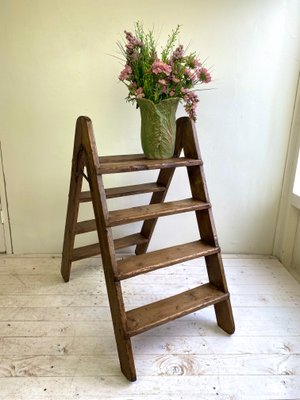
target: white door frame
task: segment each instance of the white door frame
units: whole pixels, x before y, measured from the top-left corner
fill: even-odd
[[[293,260],[294,250],[296,245],[297,229],[300,229],[300,198],[293,193],[293,188],[298,158],[300,143],[300,73],[299,73],[297,90],[296,95],[293,113],[293,117],[291,126],[290,137],[283,183],[280,206],[277,223],[275,239],[274,243],[273,254],[277,256],[284,266],[293,272],[295,272],[298,279],[299,277],[300,270],[292,271],[293,267]]]
[[[2,208],[0,218],[0,223],[3,223],[4,234],[6,253],[8,254],[12,254],[13,252],[13,248],[12,244],[11,235],[10,221],[8,207],[7,196],[5,176],[4,171],[3,157],[1,143],[0,141],[0,198],[1,202],[0,205]]]

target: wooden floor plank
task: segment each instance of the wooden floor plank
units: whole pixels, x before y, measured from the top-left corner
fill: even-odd
[[[9,396],[17,394],[18,400],[31,399],[35,396],[40,399],[51,399],[55,396],[68,396],[75,399],[88,399],[88,396],[96,396],[100,393],[103,398],[116,398],[113,396],[122,396],[126,399],[130,399],[133,394],[142,400],[144,395],[151,396],[161,399],[161,396],[169,396],[169,399],[190,399],[190,395],[199,397],[199,393],[205,393],[206,398],[213,395],[215,399],[220,395],[232,395],[231,399],[270,399],[274,400],[295,399],[299,398],[300,388],[300,381],[298,376],[233,376],[229,380],[228,376],[199,376],[179,376],[144,377],[135,384],[128,384],[117,376],[73,377],[42,378],[36,377],[19,377],[14,380],[10,377],[0,379],[0,392],[5,400]]]
[[[16,336],[25,335],[27,331],[32,326],[34,330],[33,336],[39,336],[42,331],[44,336],[48,330],[50,336],[52,331],[57,335],[66,335],[70,336],[69,332],[75,335],[92,336],[96,335],[99,330],[103,331],[104,327],[110,326],[110,317],[108,307],[100,307],[94,308],[87,312],[88,308],[80,307],[78,311],[70,309],[68,313],[68,306],[64,309],[48,308],[36,308],[20,309],[12,313],[9,308],[1,312],[2,321],[0,323],[3,336],[11,335]],[[299,312],[298,308],[247,308],[234,308],[236,318],[238,323],[238,328],[234,336],[248,337],[265,336],[273,337],[278,336],[290,337],[293,336],[299,336],[300,329]],[[215,320],[213,308],[209,307],[192,314],[185,316],[178,320],[170,323],[171,325],[162,326],[155,328],[149,335],[164,336],[169,332],[169,336],[177,336],[182,334],[186,336],[203,335],[215,335],[222,336],[222,332],[215,324]],[[257,319],[256,325],[252,322]],[[106,321],[107,325],[103,325]],[[86,312],[86,315],[81,315]]]
[[[248,355],[224,355],[167,354],[163,355],[136,355],[135,358],[140,377],[147,376],[172,376],[176,375],[193,376],[205,375],[212,376],[216,375],[223,376],[254,376],[261,375],[265,376],[284,375],[296,375],[300,376],[300,355],[262,354]],[[28,357],[23,357],[17,356],[6,358],[2,358],[0,364],[0,378],[9,377],[28,377],[32,376],[41,377],[80,377],[107,376],[118,375],[119,371],[119,367],[115,361],[115,355],[102,355],[102,357],[91,355],[71,355],[62,353],[59,355],[52,356],[48,355],[39,355]]]
[[[76,295],[72,294],[46,295],[17,295],[0,295],[0,307],[9,307],[13,308],[20,307],[49,307],[49,303],[54,307],[62,307],[64,306],[79,307],[108,306],[108,299],[105,293],[99,294],[82,294]],[[292,293],[284,293],[277,296],[270,295],[250,294],[231,294],[231,298],[232,304],[236,307],[300,307],[300,294]],[[157,301],[161,299],[161,293],[140,292],[137,288],[133,288],[125,294],[124,298],[127,308],[132,308]],[[164,291],[165,295],[169,296],[173,292],[169,291]]]
[[[62,281],[59,272],[60,259],[56,257],[11,257],[0,257],[0,398],[7,400],[98,400],[101,392],[101,398],[119,400],[199,400],[199,393],[205,393],[205,400],[217,399],[222,400],[258,399],[269,400],[300,399],[300,286],[275,259],[224,258],[224,261],[237,329],[233,336],[226,335],[216,324],[213,306],[209,307],[143,333],[132,338],[139,380],[133,384],[128,383],[120,371],[107,299],[104,278],[99,257],[77,261],[73,269],[73,280],[66,284]],[[203,260],[199,259],[168,267],[166,276],[161,269],[122,282],[125,293],[125,305],[129,309],[172,295],[205,282],[206,277],[203,271]]]
[[[158,336],[155,331],[146,333],[132,338],[135,355],[145,356],[150,355],[162,356],[167,355],[197,355],[201,356],[208,355],[226,356],[257,355],[282,355],[288,357],[300,354],[300,342],[298,336],[283,337],[279,336],[270,337],[266,336],[253,336],[249,342],[249,336],[235,336],[224,338],[220,328],[204,332],[193,330],[193,336],[182,336],[182,328],[177,334],[173,332],[170,336],[166,330],[164,335]],[[112,337],[113,332],[111,324],[105,321],[97,326],[91,324],[90,332],[81,330],[82,326],[77,329],[59,323],[56,330],[48,324],[48,331],[46,323],[41,323],[40,332],[37,325],[11,323],[11,335],[14,329],[16,327],[15,336],[2,336],[0,343],[0,355],[1,359],[8,357],[47,356],[76,355],[96,356],[100,359],[104,356],[112,356],[117,354],[115,343]],[[172,323],[169,330],[176,331],[176,324]],[[23,337],[21,327],[28,329]],[[4,334],[9,335],[8,331],[3,330]],[[190,329],[192,325],[186,325]]]

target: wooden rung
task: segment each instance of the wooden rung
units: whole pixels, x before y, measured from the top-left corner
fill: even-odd
[[[89,191],[82,191],[79,196],[79,200],[81,203],[86,202],[91,202],[92,200],[91,196],[91,192]]]
[[[99,242],[94,244],[76,248],[74,248],[72,256],[72,261],[75,261],[91,257],[101,254],[100,246]]]
[[[102,163],[120,162],[127,161],[137,161],[143,159],[145,159],[145,155],[142,153],[138,153],[140,154],[135,154],[117,155],[99,156],[99,162]]]
[[[205,203],[191,198],[177,201],[156,204],[152,204],[145,206],[132,207],[132,208],[113,211],[109,212],[109,217],[108,226],[115,226],[134,222],[158,217],[159,216],[165,216],[175,214],[202,209],[206,209],[210,207],[210,203]],[[80,234],[95,231],[97,228],[95,219],[94,219],[77,222],[75,234]]]
[[[135,185],[112,188],[105,188],[106,198],[113,198],[126,196],[140,194],[159,192],[165,191],[165,186],[157,184],[156,182],[151,183],[147,183]],[[92,200],[90,191],[83,191],[80,195],[80,202],[89,202]]]
[[[116,250],[119,249],[124,248],[135,245],[141,243],[145,243],[147,242],[147,238],[146,238],[139,233],[135,233],[137,234],[133,234],[123,237],[119,238],[114,240],[114,246]]]
[[[175,214],[191,211],[206,209],[210,207],[210,203],[206,203],[192,198],[182,200],[162,203],[161,203],[135,207],[127,209],[118,210],[109,212],[109,216],[107,224],[110,227],[134,222],[149,219]]]
[[[175,319],[196,311],[200,309],[223,301],[229,297],[228,293],[220,292],[211,282],[170,297],[132,310],[126,312],[127,326],[126,334],[130,337]]]
[[[125,160],[120,160],[120,156],[113,161],[106,161],[101,163],[101,157],[100,160],[100,167],[98,167],[97,172],[99,174],[109,174],[116,173],[131,172],[145,170],[161,169],[168,168],[172,168],[188,166],[197,166],[202,165],[202,161],[198,159],[187,158],[183,157],[179,158],[163,159],[158,160],[146,159],[145,157],[134,160],[127,159]]]
[[[192,259],[217,253],[221,250],[217,247],[213,247],[200,240],[193,242],[175,246],[152,252],[126,258],[126,259],[118,261],[117,267],[118,269],[118,275],[116,276],[116,280],[121,280],[126,279],[161,268],[169,266]]]
[[[87,220],[79,222],[76,223],[76,227],[75,234],[81,234],[91,232],[97,230],[95,218],[91,220]]]
[[[101,254],[100,243],[89,245],[73,249],[72,261],[75,261],[95,256]],[[114,246],[116,250],[119,249],[147,242],[147,239],[143,237],[140,233],[137,233],[120,238],[114,240]]]

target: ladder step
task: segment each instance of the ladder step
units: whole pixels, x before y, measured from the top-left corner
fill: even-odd
[[[75,234],[81,234],[91,232],[97,230],[95,218],[91,220],[87,220],[79,222],[77,222],[76,227]]]
[[[96,243],[94,244],[85,246],[73,249],[72,261],[75,261],[95,256],[101,254],[100,243]],[[146,243],[148,240],[139,233],[119,238],[114,240],[114,246],[116,250],[119,249],[131,246],[138,244]]]
[[[139,153],[137,154],[132,154],[120,155],[116,155],[100,156],[99,158],[99,162],[102,163],[117,162],[132,161],[136,161],[140,160],[145,159],[145,155],[143,153]]]
[[[151,183],[148,183],[135,185],[127,186],[112,188],[105,189],[106,198],[113,198],[126,196],[140,194],[159,192],[165,191],[165,186],[159,185],[155,182]],[[91,202],[91,195],[90,191],[83,191],[80,195],[80,202]]]
[[[152,204],[145,206],[140,206],[127,209],[112,211],[109,214],[108,226],[115,226],[147,219],[155,218],[159,216],[163,216],[202,209],[206,209],[210,207],[210,203],[205,203],[191,198],[177,201],[156,204]],[[79,222],[77,222],[75,234],[79,234],[91,232],[97,230],[95,219],[92,219]]]
[[[116,173],[131,172],[145,170],[182,167],[203,165],[202,160],[182,157],[178,158],[162,159],[159,160],[147,159],[142,155],[138,155],[129,157],[122,158],[122,156],[99,157],[100,165],[98,169],[98,174],[107,174]]]
[[[79,196],[79,200],[81,203],[86,202],[90,202],[92,201],[91,196],[91,192],[89,191],[84,191],[82,192],[81,192]]]
[[[118,262],[117,266],[118,268],[118,274],[115,280],[121,280],[130,278],[141,274],[189,260],[217,253],[220,251],[220,248],[211,246],[200,240],[193,242],[175,246],[153,252],[132,256]]]
[[[127,332],[128,337],[136,335],[150,329],[208,306],[223,301],[229,297],[229,294],[219,291],[211,282],[159,301],[131,310],[126,312],[127,324]]]
[[[115,226],[153,218],[186,212],[210,208],[210,203],[206,203],[192,198],[181,200],[162,203],[152,204],[144,206],[140,206],[127,209],[118,210],[109,212],[109,216],[107,226],[111,227]]]
[[[100,246],[99,242],[94,244],[76,248],[73,251],[72,257],[72,261],[75,261],[83,259],[88,258],[101,254]]]

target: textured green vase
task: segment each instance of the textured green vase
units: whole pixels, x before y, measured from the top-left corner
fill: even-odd
[[[141,120],[141,140],[143,151],[146,157],[150,159],[167,159],[172,157],[174,153],[176,134],[176,112],[179,101],[179,98],[171,98],[161,101],[160,103],[156,104],[147,99],[138,99],[137,102],[140,108]]]

